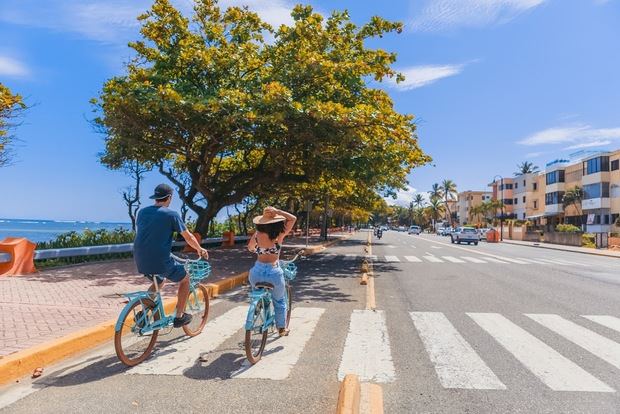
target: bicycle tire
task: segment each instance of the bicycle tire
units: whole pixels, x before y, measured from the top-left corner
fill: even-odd
[[[293,293],[293,289],[291,285],[289,284],[288,283],[286,287],[287,291],[287,304],[286,325],[286,329],[290,328],[289,327],[291,316],[292,309]]]
[[[268,330],[263,331],[261,335],[253,330],[255,329],[246,330],[245,337],[245,346],[246,356],[249,362],[253,365],[257,363],[262,357],[263,352],[266,344],[268,334]],[[260,316],[262,326],[264,319],[263,301],[259,300],[256,305],[254,312],[253,327],[254,327],[258,316]],[[253,334],[260,337],[260,341],[258,344],[258,348],[255,353],[253,350]],[[254,339],[256,342],[259,339]]]
[[[207,321],[209,313],[209,308],[210,304],[208,291],[204,285],[200,284],[196,286],[195,291],[199,302],[204,304],[204,311],[188,312],[188,308],[191,304],[192,296],[192,291],[189,292],[185,312],[192,314],[192,321],[188,324],[183,326],[182,328],[186,335],[191,337],[196,336],[201,333]],[[195,324],[196,320],[200,323]]]
[[[151,299],[145,298],[132,304],[126,313],[121,325],[121,329],[115,332],[114,342],[116,354],[120,361],[124,364],[131,367],[143,362],[152,352],[160,330],[155,330],[150,334],[150,338],[143,352],[138,352],[137,356],[133,358],[129,356],[127,350],[123,347],[124,342],[129,346],[131,339],[135,339],[136,334],[133,334],[133,338],[130,339],[131,329],[134,325],[134,309],[137,307],[155,309],[156,305]],[[153,320],[156,321],[160,319],[159,311],[155,311],[153,315]],[[122,327],[129,328],[125,332]],[[123,336],[127,340],[123,341]]]

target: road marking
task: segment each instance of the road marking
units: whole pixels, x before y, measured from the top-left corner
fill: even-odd
[[[453,263],[465,263],[465,261],[451,256],[442,256],[443,259]]]
[[[385,256],[385,261],[388,262],[400,262],[400,259],[396,256]]]
[[[414,245],[410,245],[410,247],[415,249],[418,248]]]
[[[494,313],[467,313],[475,322],[552,390],[561,391],[615,392],[614,390],[565,357],[560,354],[540,340],[501,315]]]
[[[620,319],[612,316],[602,315],[582,315],[582,317],[586,318],[594,322],[604,326],[610,329],[620,332]]]
[[[574,343],[620,370],[620,344],[613,341],[601,335],[563,318],[558,315],[550,314],[525,314],[525,315],[568,340]]]
[[[549,263],[536,259],[526,258],[519,257],[516,259],[521,260],[531,263],[536,264],[548,265]]]
[[[415,256],[404,256],[407,261],[410,262],[422,262],[422,260]]]
[[[483,260],[479,259],[473,257],[461,256],[461,258],[471,262],[474,263],[487,263]]]
[[[440,259],[434,256],[427,253],[427,255],[423,256],[424,259],[430,262],[437,263],[442,263],[444,262]]]
[[[277,380],[283,380],[288,377],[292,369],[297,362],[306,344],[311,337],[321,316],[326,309],[320,308],[295,307],[292,312],[290,324],[291,328],[291,334],[286,337],[277,338],[277,340],[269,341],[266,346],[261,360],[257,365],[252,365],[246,360],[240,370],[232,374],[231,377],[238,378],[255,378]]]
[[[378,256],[376,255],[368,255],[366,256],[368,260],[373,261],[378,261]]]
[[[393,248],[392,249],[397,247],[393,245],[388,245],[385,247],[389,248]]]
[[[515,259],[501,256],[493,256],[501,260],[507,261],[512,263],[528,265],[529,263],[522,260]]]
[[[411,317],[424,345],[441,383],[444,388],[483,389],[506,389],[506,387],[496,376],[442,313],[436,312],[410,312]]]
[[[542,261],[547,262],[550,264],[558,265],[563,266],[568,266],[568,264],[567,263],[563,263],[556,260],[547,259],[543,258],[539,258],[538,260]]]
[[[587,265],[582,263],[565,260],[564,259],[554,258],[553,260],[559,264],[571,265],[580,266],[589,266]],[[543,260],[542,258],[541,260]]]
[[[125,374],[162,375],[182,375],[184,371],[195,366],[197,358],[202,354],[213,351],[242,328],[247,312],[247,306],[239,306],[230,310],[206,324],[203,333],[193,338],[184,338],[179,342],[173,343],[157,350],[151,358],[128,370]]]
[[[349,329],[338,373],[338,378],[341,382],[345,375],[350,373],[358,375],[362,381],[385,383],[395,381],[395,371],[391,355],[390,345],[385,318],[384,311],[380,310],[375,311],[369,310],[354,310],[351,316]]]
[[[346,254],[344,259],[347,260],[356,260],[358,257],[358,255],[356,254]]]
[[[429,246],[433,249],[441,249],[444,247],[434,246]]]
[[[484,260],[491,262],[505,264],[509,263],[508,262],[501,260],[498,259],[494,257],[486,256],[485,255]]]

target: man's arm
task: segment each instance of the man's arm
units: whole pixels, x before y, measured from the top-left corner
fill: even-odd
[[[199,255],[200,256],[206,259],[208,259],[208,253],[206,249],[202,248],[199,242],[195,237],[190,231],[187,229],[180,233],[189,246],[196,250]]]

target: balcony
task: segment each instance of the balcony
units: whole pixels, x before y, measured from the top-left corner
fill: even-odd
[[[582,200],[581,205],[583,210],[602,209],[609,209],[611,204],[609,198],[594,198]]]
[[[563,213],[563,208],[562,204],[552,204],[550,205],[546,205],[545,208],[545,214],[548,215],[559,214]]]

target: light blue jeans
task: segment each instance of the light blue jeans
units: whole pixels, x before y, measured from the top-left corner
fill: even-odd
[[[283,272],[278,263],[262,263],[257,261],[253,267],[249,270],[249,281],[253,289],[255,288],[255,284],[261,282],[267,282],[273,284],[272,297],[274,303],[275,315],[275,319],[277,328],[282,328],[286,327],[286,318],[287,306],[284,277]]]

